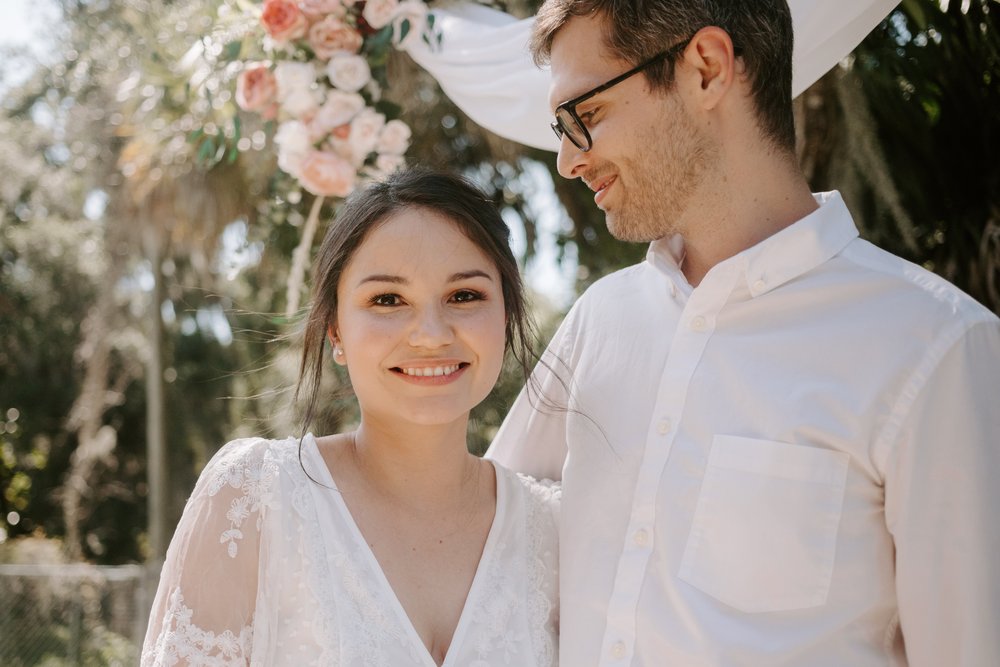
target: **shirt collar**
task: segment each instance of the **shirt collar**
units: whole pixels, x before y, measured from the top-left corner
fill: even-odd
[[[731,258],[721,264],[739,263],[744,273],[747,287],[752,297],[761,295],[815,268],[836,255],[852,240],[858,237],[858,230],[839,192],[814,193],[819,208],[795,223]],[[689,294],[693,289],[687,281],[680,267],[684,254],[684,243],[678,234],[651,242],[646,260],[672,282],[671,290]]]

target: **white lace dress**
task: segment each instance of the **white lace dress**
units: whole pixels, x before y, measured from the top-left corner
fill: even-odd
[[[168,550],[142,651],[141,665],[257,665],[387,667],[436,665],[402,608],[337,490],[312,436],[305,436],[299,461],[298,438],[281,441],[250,439],[231,441],[214,456],[200,477]],[[494,464],[497,470],[496,516],[444,664],[448,667],[550,667],[557,664],[557,534],[558,490]]]

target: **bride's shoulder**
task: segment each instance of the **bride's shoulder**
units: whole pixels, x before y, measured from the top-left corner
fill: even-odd
[[[515,472],[493,461],[494,466],[506,477],[511,480],[512,485],[518,489],[534,503],[552,508],[557,508],[561,498],[561,482],[549,479],[541,479],[522,473]]]
[[[298,457],[299,438],[292,437],[281,440],[258,437],[247,437],[230,441],[221,447],[212,457],[201,473],[212,488],[227,484],[234,486],[240,485],[246,478],[257,478],[268,469],[275,468]]]

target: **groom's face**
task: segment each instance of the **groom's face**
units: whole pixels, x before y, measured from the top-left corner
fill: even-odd
[[[684,233],[683,220],[694,194],[704,177],[711,152],[691,119],[676,85],[665,91],[652,89],[644,75],[640,73],[578,105],[576,110],[592,137],[592,148],[586,153],[564,136],[556,163],[560,174],[567,178],[581,178],[595,193],[595,203],[605,212],[608,229],[615,237],[625,241],[646,242],[675,233]],[[572,17],[555,35],[551,51],[552,82],[549,99],[552,110],[562,102],[580,95],[631,69],[635,64],[617,58],[606,46],[603,37],[603,16]],[[678,73],[683,64],[681,55],[675,69]]]

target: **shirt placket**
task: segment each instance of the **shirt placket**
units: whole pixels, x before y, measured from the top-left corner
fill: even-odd
[[[636,619],[640,590],[655,539],[654,528],[657,492],[674,443],[678,424],[683,413],[688,388],[706,347],[714,332],[718,314],[729,298],[739,272],[738,266],[719,266],[690,296],[681,313],[664,369],[647,431],[642,459],[633,496],[632,509],[609,603],[607,620],[599,665],[616,666],[630,664],[634,655]]]

